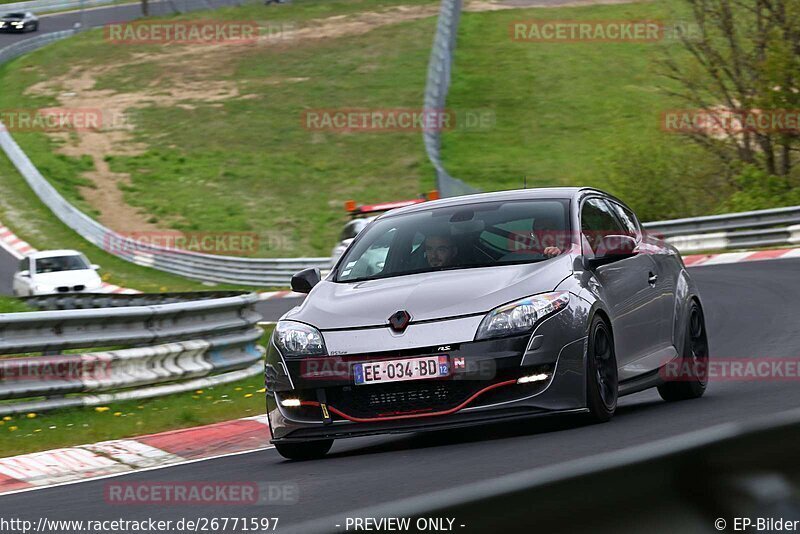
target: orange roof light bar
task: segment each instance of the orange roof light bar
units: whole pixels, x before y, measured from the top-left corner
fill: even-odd
[[[415,199],[400,201],[386,202],[368,205],[364,205],[358,206],[354,199],[345,201],[345,210],[353,215],[379,212],[421,203],[431,200],[439,200],[439,192],[435,190],[434,190]]]

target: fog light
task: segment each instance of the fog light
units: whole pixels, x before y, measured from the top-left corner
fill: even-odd
[[[298,399],[285,399],[281,401],[282,406],[287,407],[297,407],[301,406],[301,401]]]
[[[536,382],[546,380],[549,378],[549,374],[541,373],[539,374],[530,375],[522,377],[517,380],[517,384],[522,384]]]

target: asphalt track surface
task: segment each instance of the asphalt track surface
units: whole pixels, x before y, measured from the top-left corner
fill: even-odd
[[[12,279],[18,265],[19,261],[2,247],[0,247],[0,295],[12,295]]]
[[[616,417],[609,424],[589,425],[577,418],[541,419],[529,422],[423,434],[369,437],[337,441],[327,459],[305,462],[287,462],[271,449],[173,467],[0,497],[0,515],[35,520],[42,516],[52,519],[171,519],[207,517],[280,517],[279,532],[307,521],[333,515],[343,520],[347,511],[471,483],[532,468],[544,467],[679,435],[721,423],[751,420],[800,405],[800,389],[793,381],[714,381],[702,399],[670,404],[661,401],[654,389],[622,399]],[[691,268],[703,296],[713,358],[791,358],[800,355],[800,284],[797,279],[800,261],[791,259]],[[289,482],[297,485],[300,501],[297,505],[257,507],[223,505],[199,506],[124,506],[107,504],[103,490],[109,482],[175,482],[179,481]],[[470,532],[468,524],[459,532]]]
[[[0,33],[0,48],[7,46],[15,42],[43,34],[71,29],[78,23],[82,22],[85,27],[100,27],[110,23],[125,22],[142,17],[140,3],[118,5],[85,9],[82,16],[79,10],[62,13],[40,15],[39,32],[13,33]],[[150,0],[150,16],[159,16],[168,15],[175,12],[175,10],[184,11],[200,8],[216,8],[231,4],[233,2],[220,0],[171,0]],[[6,12],[0,3],[0,13]]]

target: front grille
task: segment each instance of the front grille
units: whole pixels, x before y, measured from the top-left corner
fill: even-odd
[[[85,289],[85,285],[77,285],[72,289],[77,292],[83,291]]]
[[[58,292],[66,293],[70,291],[70,290],[69,286],[59,286],[57,289]]]
[[[363,386],[349,386],[327,389],[327,403],[352,417],[374,417],[442,411],[456,407],[488,383],[469,380],[430,380],[416,383],[403,382],[384,384],[375,384]]]

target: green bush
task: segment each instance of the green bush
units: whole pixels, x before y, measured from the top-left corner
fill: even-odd
[[[795,178],[770,175],[754,166],[746,166],[733,180],[737,190],[721,205],[719,212],[735,212],[765,209],[785,206],[800,205],[800,188]]]

